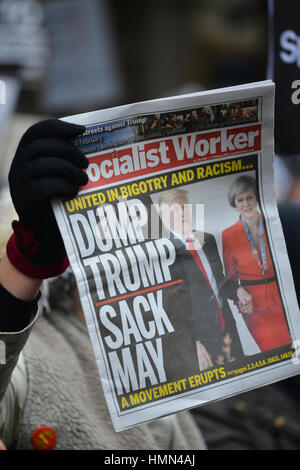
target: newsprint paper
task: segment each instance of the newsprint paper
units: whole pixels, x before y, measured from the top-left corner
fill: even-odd
[[[300,316],[273,188],[273,127],[274,85],[270,80],[246,85],[149,101],[67,117],[66,121],[86,125],[86,132],[74,142],[89,158],[88,183],[72,201],[54,201],[54,209],[76,279],[88,329],[107,403],[115,430],[119,431],[159,417],[228,397],[300,373],[296,342],[300,339]]]

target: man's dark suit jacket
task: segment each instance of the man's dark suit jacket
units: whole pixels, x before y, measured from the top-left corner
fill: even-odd
[[[164,290],[168,315],[176,331],[164,338],[165,364],[167,375],[176,376],[176,370],[184,370],[186,375],[191,375],[199,373],[196,351],[196,341],[200,341],[206,348],[214,363],[219,354],[223,356],[223,340],[225,333],[229,332],[232,342],[233,355],[241,357],[242,350],[233,316],[226,298],[236,300],[237,284],[225,278],[215,239],[213,235],[205,233],[204,238],[203,250],[209,262],[219,290],[219,296],[222,300],[222,314],[225,321],[225,328],[222,332],[218,310],[214,294],[197,265],[192,255],[178,238],[170,238],[176,249],[176,259],[171,268],[172,280],[182,280],[183,282]]]

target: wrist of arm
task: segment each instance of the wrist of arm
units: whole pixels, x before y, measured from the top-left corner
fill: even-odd
[[[26,301],[30,301],[34,300],[37,296],[39,292],[43,280],[41,279],[32,278],[25,274],[17,270],[13,264],[10,261],[6,255],[4,255],[0,262],[0,284],[11,294],[15,297],[20,300]]]

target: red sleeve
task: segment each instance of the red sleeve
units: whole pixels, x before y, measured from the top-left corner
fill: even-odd
[[[234,250],[232,249],[232,245],[233,241],[231,236],[230,235],[227,231],[223,231],[222,236],[223,261],[226,277],[236,281],[238,280],[237,263],[236,259],[234,255]]]

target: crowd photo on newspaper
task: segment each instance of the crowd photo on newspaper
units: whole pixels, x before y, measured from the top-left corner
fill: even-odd
[[[78,60],[81,52],[94,57],[105,39],[105,8],[101,36],[94,42],[93,27],[96,9],[105,2],[75,0],[69,42],[60,47],[62,55],[47,78],[49,87],[41,102],[51,112],[43,116],[2,135],[3,106],[17,98],[19,82],[15,81],[15,58],[4,81],[1,77],[1,62],[5,47],[0,45],[0,159],[4,141],[9,155],[6,175],[0,179],[0,450],[99,450],[99,463],[136,466],[155,463],[200,466],[200,450],[300,449],[299,375],[300,371],[299,251],[298,234],[299,206],[279,203],[275,183],[276,146],[281,137],[278,127],[278,86],[273,76],[255,80],[184,91],[132,100],[109,100],[109,90],[119,86],[117,70],[105,65],[105,52],[99,71],[93,57],[91,70]],[[62,0],[61,15],[56,17],[60,2],[47,2],[45,20],[55,23],[53,39],[59,44],[71,4]],[[78,85],[71,78],[62,92],[50,83],[60,72],[71,77],[74,62],[91,75]],[[281,59],[291,65],[297,37],[290,29],[280,37]],[[20,7],[10,11],[8,2],[0,0],[0,38],[3,22],[10,22]],[[282,119],[283,138],[277,148],[285,149],[289,130],[294,131],[296,120]],[[91,33],[91,41],[82,44],[72,35],[79,25]],[[102,93],[110,105],[99,105],[95,97]],[[10,133],[18,137],[13,148],[6,143]],[[33,86],[30,70],[21,78]],[[300,90],[299,81],[293,83],[292,90]],[[105,70],[104,86],[98,80]],[[37,15],[29,28],[37,27]],[[79,54],[75,62],[70,50]],[[268,5],[272,14],[275,0]],[[107,49],[107,60],[114,50]]]

